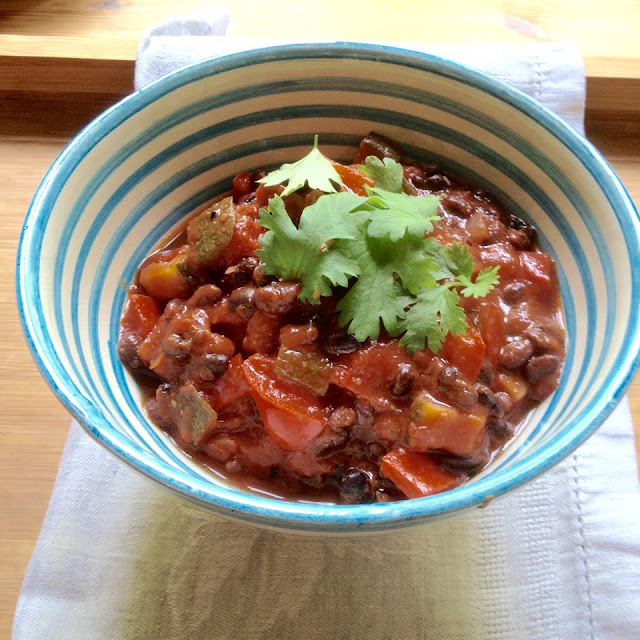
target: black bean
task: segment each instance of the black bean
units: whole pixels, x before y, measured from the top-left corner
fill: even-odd
[[[536,352],[540,353],[557,352],[560,350],[560,346],[556,339],[554,338],[539,325],[534,325],[526,330],[526,334],[533,344]]]
[[[227,371],[229,364],[229,358],[223,354],[215,353],[208,353],[203,356],[201,365],[199,371],[201,379],[206,380],[212,380],[222,375]]]
[[[172,426],[170,401],[171,403],[171,385],[167,383],[163,383],[157,387],[155,397],[149,399],[145,405],[145,409],[150,419],[159,426],[170,427]]]
[[[478,397],[476,390],[462,378],[458,369],[452,366],[447,366],[440,374],[438,378],[438,387],[440,392],[447,401],[461,409],[466,410],[470,409],[476,404]]]
[[[170,335],[165,336],[162,342],[162,349],[165,354],[170,357],[179,360],[183,360],[189,357],[193,342],[189,336],[184,336],[174,333],[168,334]]]
[[[517,337],[502,347],[500,354],[500,363],[505,367],[509,369],[516,369],[524,365],[533,354],[533,344],[527,338]]]
[[[420,187],[430,191],[442,191],[449,187],[451,184],[450,180],[444,175],[440,174],[428,176],[424,179],[424,187]]]
[[[373,428],[375,416],[375,410],[371,404],[363,400],[358,400],[356,403],[357,424],[365,429],[365,430]]]
[[[525,300],[511,307],[508,314],[504,327],[508,335],[519,336],[523,335],[532,324],[531,313],[529,305]]]
[[[495,393],[488,387],[484,385],[477,385],[476,387],[478,395],[478,400],[488,408],[491,415],[502,416],[504,412],[503,408]]]
[[[248,320],[255,312],[257,307],[255,301],[256,288],[252,286],[243,286],[233,291],[230,295],[228,301],[229,309],[235,312],[241,319]]]
[[[173,299],[166,304],[164,311],[164,317],[169,318],[183,314],[187,308],[187,303],[185,300],[177,299]]]
[[[417,189],[425,191],[443,191],[451,185],[450,179],[440,173],[430,173],[425,171],[419,167],[409,167],[405,172],[406,180]]]
[[[337,407],[331,414],[328,421],[330,428],[338,430],[352,426],[356,421],[357,417],[356,412],[353,408],[347,407]]]
[[[374,488],[373,485],[373,475],[368,471],[354,467],[350,467],[343,473],[340,489],[341,502],[344,504],[359,504],[365,502],[369,502],[372,498]]]
[[[221,279],[221,286],[227,289],[235,289],[250,282],[252,278],[254,270],[258,265],[258,259],[254,257],[246,257],[241,259],[239,263],[226,269],[224,274]]]
[[[514,404],[512,399],[510,395],[504,391],[500,391],[495,393],[495,397],[501,408],[503,414],[508,414],[512,409]]]
[[[483,385],[490,386],[493,382],[494,376],[494,372],[492,366],[486,362],[482,364],[476,380],[477,382]]]
[[[529,382],[534,383],[551,374],[556,372],[560,365],[560,361],[557,356],[550,354],[544,354],[530,359],[526,367],[525,372],[527,378]]]
[[[216,286],[212,284],[207,284],[201,286],[196,290],[188,301],[188,305],[201,307],[214,304],[219,301],[222,296],[221,290]]]
[[[325,456],[341,448],[346,444],[348,437],[346,430],[336,430],[332,429],[328,426],[326,426],[309,448],[310,452],[317,456]]]
[[[254,298],[256,307],[266,313],[275,315],[287,313],[293,310],[297,303],[297,298],[301,287],[300,283],[291,281],[278,281],[256,289]]]
[[[384,445],[376,441],[372,441],[366,444],[366,448],[367,458],[375,464],[379,464],[381,458],[388,452]]]
[[[408,396],[412,389],[414,378],[414,374],[410,365],[405,363],[399,363],[397,371],[389,385],[389,393],[395,398],[400,399]]]
[[[529,393],[530,397],[539,402],[541,402],[549,396],[558,386],[558,379],[556,375],[552,374],[553,375],[548,375],[530,386]]]
[[[267,275],[264,270],[264,265],[260,262],[254,270],[252,275],[253,281],[256,286],[262,287],[277,280],[277,277],[272,275]]]
[[[487,430],[490,434],[501,438],[510,437],[513,435],[514,429],[510,422],[503,417],[494,416],[489,418],[486,425]]]
[[[516,304],[524,299],[526,292],[526,286],[524,282],[516,281],[506,285],[503,290],[503,298],[504,302],[510,305]]]
[[[357,439],[350,439],[346,445],[344,451],[345,454],[354,458],[358,458],[362,459],[366,458],[367,452],[366,448],[366,444],[363,440],[355,438]]]
[[[387,158],[391,158],[399,162],[400,160],[400,152],[395,142],[381,135],[371,131],[360,143],[360,151],[368,156],[370,155],[374,155],[381,159]]]
[[[323,350],[329,354],[334,355],[343,355],[355,352],[360,346],[355,337],[349,334],[335,334],[328,337],[322,344]]]
[[[522,230],[512,229],[507,230],[507,239],[512,246],[518,250],[527,250],[531,248],[533,240],[532,237]]]
[[[141,341],[135,334],[127,333],[122,333],[117,344],[117,352],[120,359],[127,367],[134,371],[146,368],[145,364],[140,359],[138,355],[138,347]]]
[[[506,223],[507,227],[521,231],[525,233],[528,237],[530,241],[530,245],[534,243],[537,239],[537,233],[534,227],[533,227],[526,222],[520,218],[512,214],[509,214]]]
[[[468,218],[474,213],[475,209],[474,205],[471,201],[471,194],[468,194],[469,197],[465,197],[465,193],[447,193],[442,199],[442,204],[446,210],[448,212],[464,218]]]
[[[454,472],[474,473],[478,471],[486,465],[488,461],[488,455],[485,453],[469,456],[456,456],[452,455],[442,456],[439,464],[445,469]]]

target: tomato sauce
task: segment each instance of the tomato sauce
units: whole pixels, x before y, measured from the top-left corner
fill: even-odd
[[[524,416],[556,389],[564,357],[565,333],[554,261],[537,246],[535,229],[506,210],[496,198],[434,165],[403,161],[404,191],[412,195],[440,195],[439,219],[432,234],[442,244],[465,243],[474,258],[474,272],[488,266],[499,265],[500,283],[484,298],[460,298],[469,326],[465,335],[448,336],[439,352],[420,351],[410,354],[387,334],[360,344],[338,326],[335,308],[338,296],[324,298],[318,306],[299,301],[300,284],[266,276],[256,254],[264,230],[258,222],[260,207],[283,188],[258,185],[262,172],[237,174],[231,195],[196,215],[170,243],[143,260],[123,311],[118,351],[122,362],[150,391],[144,406],[151,421],[172,435],[179,447],[235,485],[281,498],[350,504],[421,497],[454,488],[481,470],[513,436]],[[374,182],[355,167],[369,155],[403,160],[394,143],[372,134],[362,141],[353,166],[335,165],[346,189],[358,194]],[[305,188],[284,198],[293,222],[319,195]],[[216,235],[201,235],[210,228]]]

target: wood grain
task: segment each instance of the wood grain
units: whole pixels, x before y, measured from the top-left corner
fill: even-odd
[[[402,42],[522,44],[537,41],[572,40],[584,56],[587,79],[623,79],[622,91],[626,96],[635,95],[635,111],[640,100],[640,4],[633,0],[585,1],[577,7],[574,0],[558,0],[552,4],[527,0],[458,0],[455,12],[445,3],[431,3],[427,14],[413,20],[406,18],[419,11],[414,0],[398,0],[391,12],[382,1],[368,0],[313,0],[306,2],[288,2],[284,0],[236,0],[229,4],[230,22],[228,34],[253,37],[290,38],[303,34],[304,39],[379,40]],[[144,29],[176,12],[171,2],[147,0],[87,2],[68,0],[47,3],[37,0],[5,0],[0,9],[0,90],[13,90],[21,79],[35,91],[56,90],[63,80],[70,82],[69,91],[116,93],[120,81],[131,79],[137,44]],[[180,14],[195,10],[211,11],[207,0],[190,0],[180,3]],[[618,91],[608,91],[603,102],[608,109],[623,111],[625,99],[618,105]],[[83,73],[78,76],[75,63],[82,63]],[[99,68],[91,63],[96,60],[103,62]]]
[[[24,216],[32,196],[41,178],[64,144],[61,140],[32,140],[0,139],[0,191],[3,203],[0,221],[0,290],[5,293],[0,298],[0,344],[4,345],[4,352],[0,362],[0,386],[3,410],[0,424],[0,568],[0,637],[8,638],[18,590],[32,548],[40,528],[59,461],[69,423],[69,417],[42,379],[29,353],[19,324],[14,294],[15,252]]]

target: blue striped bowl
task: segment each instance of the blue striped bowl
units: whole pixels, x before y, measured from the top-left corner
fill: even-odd
[[[376,532],[406,527],[481,504],[531,480],[570,453],[601,424],[622,395],[638,365],[640,261],[638,214],[619,180],[595,149],[550,111],[508,86],[450,61],[405,50],[357,44],[279,46],[208,60],[167,76],[126,99],[92,122],[65,150],[49,170],[33,200],[20,242],[17,281],[19,306],[28,342],[47,382],[88,433],[128,464],[178,493],[218,513],[266,527],[309,532]],[[323,151],[335,159],[350,159],[360,138],[372,129],[402,143],[410,156],[435,162],[499,195],[514,213],[538,226],[543,249],[551,252],[558,264],[569,340],[566,363],[558,391],[532,415],[521,432],[491,467],[464,486],[444,494],[400,503],[340,506],[278,501],[238,491],[193,463],[143,416],[139,390],[120,364],[115,349],[126,288],[141,260],[185,215],[227,190],[233,174],[298,159],[318,133]]]

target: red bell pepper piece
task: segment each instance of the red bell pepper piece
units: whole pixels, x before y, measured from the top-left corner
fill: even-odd
[[[294,383],[278,378],[275,373],[273,358],[253,354],[243,364],[244,375],[268,435],[285,451],[295,451],[305,448],[317,437],[324,427],[326,415],[326,408],[317,395]]]
[[[159,304],[153,297],[142,294],[131,294],[126,303],[121,323],[124,331],[139,336],[140,340],[144,340],[154,328],[162,314],[162,310]]]
[[[465,475],[452,473],[441,468],[438,464],[436,455],[417,452],[400,447],[383,456],[380,469],[382,475],[390,481],[409,498],[419,498],[449,490],[461,484]]]

